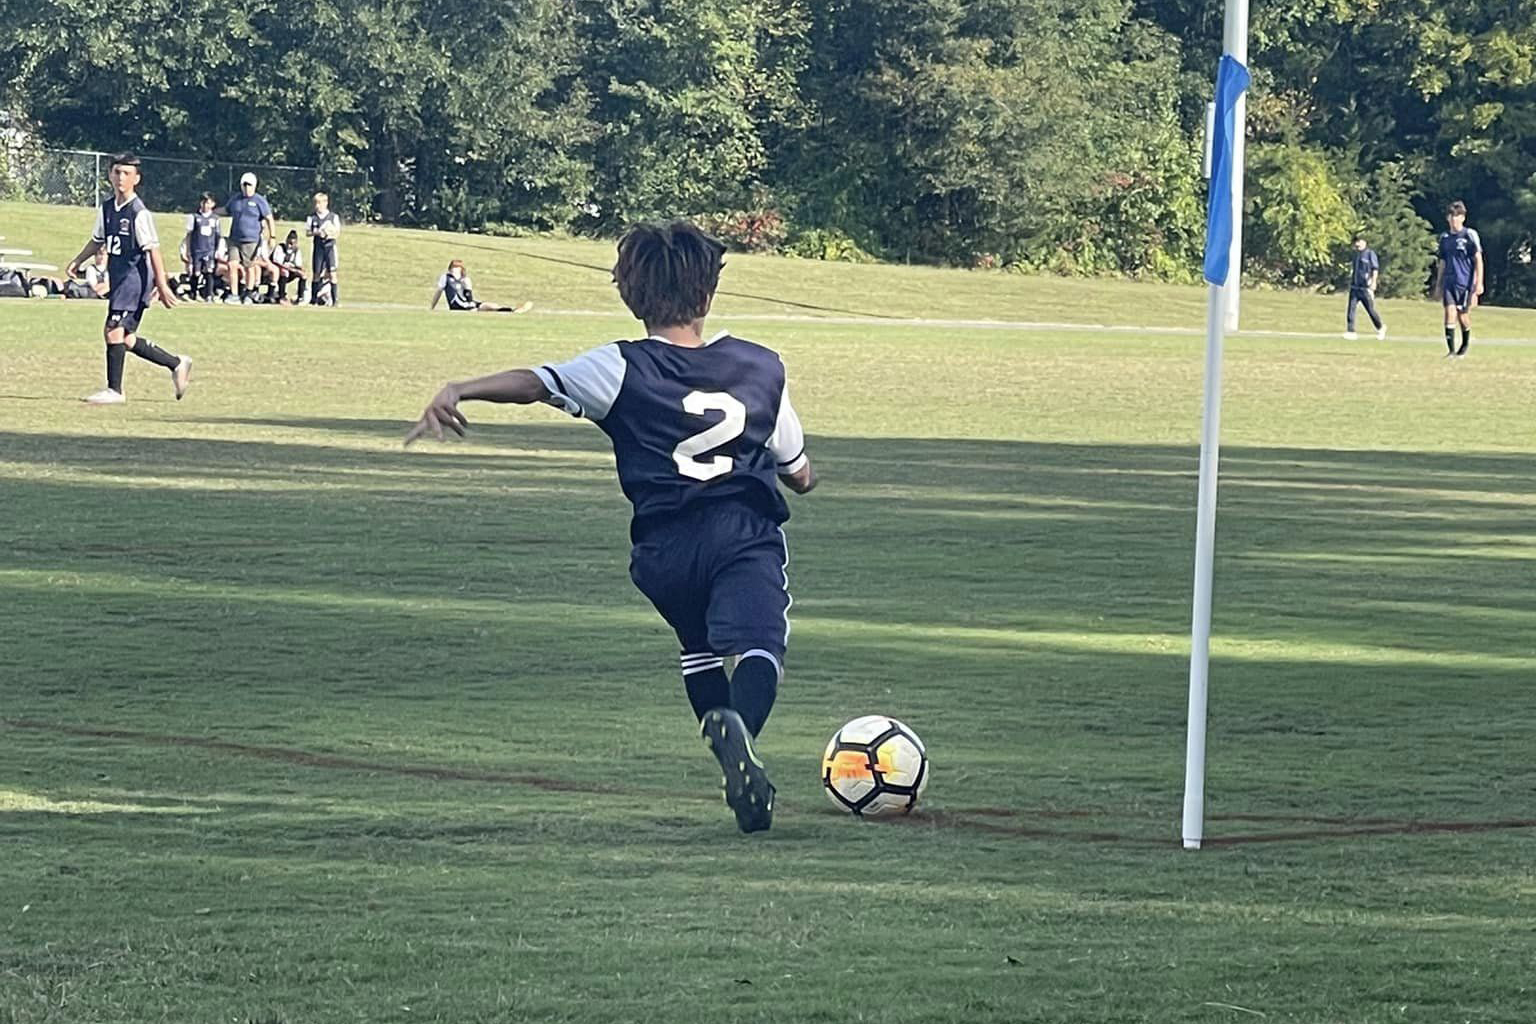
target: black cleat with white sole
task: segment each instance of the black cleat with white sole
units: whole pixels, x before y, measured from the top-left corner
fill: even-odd
[[[720,764],[724,777],[725,800],[736,816],[740,831],[747,833],[768,829],[771,825],[775,789],[769,781],[764,767],[754,750],[750,734],[739,714],[732,709],[717,708],[706,713],[701,723],[701,736]]]

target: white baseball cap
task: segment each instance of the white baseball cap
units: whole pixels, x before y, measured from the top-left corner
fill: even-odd
[[[242,186],[246,184],[257,185],[257,178],[255,174],[251,172],[245,172],[240,179],[240,183]]]

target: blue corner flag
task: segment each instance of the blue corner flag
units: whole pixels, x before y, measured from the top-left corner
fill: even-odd
[[[1250,74],[1247,68],[1230,55],[1223,55],[1219,64],[1215,93],[1214,137],[1212,141],[1211,174],[1209,193],[1209,209],[1204,264],[1204,278],[1212,284],[1224,285],[1228,279],[1233,231],[1233,149],[1236,130],[1235,105],[1250,83]]]

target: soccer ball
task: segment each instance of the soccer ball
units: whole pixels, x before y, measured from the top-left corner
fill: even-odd
[[[822,781],[829,799],[840,808],[860,817],[879,817],[906,814],[915,806],[928,781],[929,773],[928,761],[923,743],[911,729],[898,720],[880,715],[870,715],[854,719],[838,730],[826,747],[822,764]]]

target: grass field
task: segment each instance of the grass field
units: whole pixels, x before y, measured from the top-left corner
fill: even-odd
[[[1188,855],[1178,845],[1202,341],[1197,333],[934,326],[891,316],[1200,327],[1201,290],[733,257],[716,322],[783,350],[824,484],[792,505],[794,632],[787,683],[761,745],[781,791],[774,830],[741,837],[718,797],[716,766],[694,736],[668,632],[626,578],[626,512],[600,432],[547,410],[472,407],[469,441],[401,451],[406,425],[441,380],[560,357],[631,330],[601,270],[611,249],[585,242],[486,239],[361,229],[344,236],[348,310],[154,309],[144,333],[197,361],[192,392],[177,404],[163,372],[130,359],[126,407],[85,408],[75,398],[100,386],[99,304],[0,302],[0,596],[0,1022],[1095,1022],[1529,1022],[1536,1011],[1536,704],[1536,472],[1536,348],[1510,341],[1443,362],[1429,305],[1387,303],[1397,342],[1336,341],[1337,299],[1257,294],[1245,309],[1254,327],[1320,335],[1229,341],[1212,683],[1208,849]],[[902,716],[928,741],[935,769],[924,812],[898,825],[842,817],[817,790],[820,747],[843,720],[872,710]],[[525,318],[412,312],[452,254],[467,255],[482,294],[539,303]],[[0,235],[63,264],[89,227],[89,212],[0,205]],[[1536,335],[1532,314],[1485,310],[1488,337]]]

